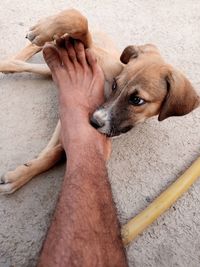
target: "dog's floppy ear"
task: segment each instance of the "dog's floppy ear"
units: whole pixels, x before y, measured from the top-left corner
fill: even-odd
[[[131,59],[135,59],[136,58],[140,55],[146,53],[150,53],[154,52],[155,53],[159,53],[159,51],[158,49],[155,45],[151,44],[146,44],[144,45],[138,45],[140,46],[135,45],[131,45],[125,48],[121,55],[120,59],[122,63],[127,64]]]
[[[129,62],[130,58],[134,58],[138,57],[139,52],[136,46],[130,45],[132,46],[127,46],[123,51],[120,57],[121,62],[125,64],[127,64]]]
[[[185,115],[200,105],[200,98],[195,91],[192,86],[188,79],[180,72],[171,68],[169,68],[167,72],[168,72],[165,78],[167,86],[167,93],[165,98],[161,106],[160,112],[159,115],[158,120],[161,121],[171,116],[180,116]]]

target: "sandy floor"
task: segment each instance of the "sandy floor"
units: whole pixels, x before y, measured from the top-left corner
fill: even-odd
[[[39,19],[67,7],[76,7],[86,14],[91,24],[99,26],[113,36],[120,49],[130,44],[142,44],[151,42],[158,45],[162,53],[170,63],[183,70],[191,80],[196,88],[200,87],[200,0],[187,1],[183,0],[174,1],[170,0],[100,1],[69,1],[5,0],[0,2],[0,57],[4,58],[22,48],[25,43],[24,37],[27,29]],[[126,135],[113,141],[113,154],[109,166],[110,179],[115,200],[117,205],[120,221],[123,223],[139,212],[177,177],[182,171],[186,169],[199,154],[200,134],[200,109],[187,116],[180,118],[173,118],[160,123],[155,118],[136,128]],[[56,124],[57,118],[57,105],[56,92],[51,81],[35,75],[25,74],[16,75],[0,75],[0,164],[2,173],[37,155],[47,142]],[[50,171],[36,178],[23,188],[11,196],[0,196],[0,267],[31,267],[35,265],[42,242],[45,236],[61,185],[64,172],[64,165],[59,165]],[[170,209],[162,216],[127,248],[127,253],[130,266],[143,267],[177,266],[184,267],[195,267],[200,266],[200,180]]]

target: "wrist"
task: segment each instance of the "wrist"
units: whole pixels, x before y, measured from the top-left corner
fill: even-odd
[[[104,158],[106,158],[108,144],[106,136],[104,136],[96,131],[87,121],[87,123],[81,122],[76,125],[74,125],[70,128],[67,126],[69,125],[63,126],[63,122],[61,120],[61,125],[62,141],[64,149],[69,157],[69,155],[76,158],[77,158],[77,155],[80,155],[80,151],[83,155],[88,149],[94,151],[99,154]]]
[[[79,108],[72,108],[68,107],[64,107],[60,108],[61,132],[63,146],[67,154],[69,155],[83,151],[88,147],[92,148],[101,155],[105,158],[105,155],[107,151],[107,140],[106,136],[101,134],[95,129],[90,125],[89,119],[89,115],[86,109]]]
[[[62,131],[64,139],[66,150],[68,152],[72,150],[76,147],[81,150],[85,148],[86,147],[92,147],[96,150],[100,150],[99,151],[103,150],[104,143],[103,136],[102,136],[94,129],[92,127],[89,123],[80,122],[76,125],[73,125],[70,130],[67,126],[64,130],[64,128],[62,128],[63,131]]]
[[[70,124],[76,126],[79,122],[88,123],[89,119],[89,112],[85,109],[80,107],[77,107],[73,105],[72,106],[68,105],[62,105],[59,107],[59,111],[60,119],[63,121],[68,121],[68,125],[70,122]]]

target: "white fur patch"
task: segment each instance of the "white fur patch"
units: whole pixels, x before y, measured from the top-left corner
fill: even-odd
[[[98,121],[106,122],[107,119],[108,121],[109,116],[107,111],[106,110],[102,108],[103,109],[100,109],[94,112],[93,117]]]
[[[105,125],[98,129],[98,131],[100,131],[102,133],[106,134],[107,132],[107,135],[110,131],[110,114],[109,110],[107,110],[103,108],[101,109],[100,109],[94,112],[93,117],[98,121],[103,123]]]

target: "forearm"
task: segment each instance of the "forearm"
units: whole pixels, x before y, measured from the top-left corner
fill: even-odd
[[[124,251],[122,245],[120,234],[120,230],[113,201],[104,160],[94,142],[90,147],[84,145],[84,142],[80,142],[67,154],[71,155],[68,160],[67,169],[67,173],[64,180],[61,196],[58,205],[54,221],[50,229],[48,237],[44,248],[39,266],[57,267],[66,266],[121,266],[127,266]],[[78,158],[76,153],[80,153]]]
[[[105,160],[109,154],[109,143],[107,138],[99,133],[89,125],[89,116],[104,102],[104,76],[102,70],[98,65],[95,57],[91,50],[84,50],[83,44],[76,42],[74,48],[70,42],[65,41],[66,49],[60,47],[59,52],[54,46],[48,45],[44,49],[44,56],[47,63],[52,72],[53,79],[59,88],[59,98],[60,116],[62,131],[61,137],[63,146],[67,154],[67,170],[56,212],[43,249],[39,265],[41,267],[69,267],[74,266],[87,267],[100,266],[121,267],[126,266],[126,261],[120,235],[120,231],[116,214],[115,206],[113,205],[112,196],[105,165]]]

